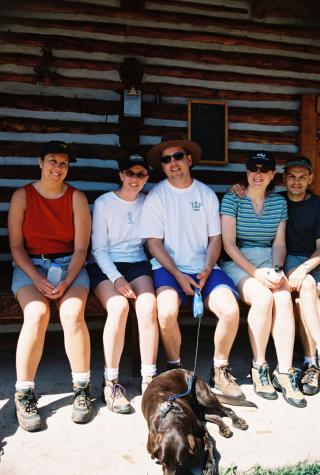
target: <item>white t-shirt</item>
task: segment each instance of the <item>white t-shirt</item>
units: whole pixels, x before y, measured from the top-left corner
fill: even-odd
[[[141,237],[145,239],[150,238],[156,238],[163,239],[164,247],[180,271],[188,273],[198,273],[203,269],[208,245],[208,237],[222,234],[219,213],[219,202],[215,193],[206,185],[194,179],[190,187],[183,189],[173,187],[168,180],[164,180],[155,186],[146,197],[141,218]],[[154,257],[151,262],[153,269],[161,268],[161,265]]]
[[[113,263],[116,262],[139,262],[147,259],[143,246],[145,240],[141,239],[139,235],[141,214],[145,196],[143,193],[139,193],[135,201],[127,201],[120,198],[113,192],[109,192],[102,195],[95,201],[93,209],[92,238],[92,253],[97,263],[102,270],[112,282],[122,276]]]

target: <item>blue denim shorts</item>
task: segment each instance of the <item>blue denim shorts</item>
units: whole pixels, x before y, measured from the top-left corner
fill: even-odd
[[[208,296],[215,288],[219,287],[226,287],[230,289],[238,300],[239,294],[233,282],[222,270],[218,269],[213,269],[210,274],[207,280],[205,285],[202,290],[202,294],[204,301]],[[174,288],[177,292],[181,301],[185,304],[191,301],[192,297],[185,295],[180,286],[172,274],[162,267],[153,271],[154,284],[155,290],[162,286],[166,286]],[[198,283],[197,274],[186,274],[193,278]]]
[[[287,273],[291,270],[296,268],[307,260],[310,259],[306,256],[290,255],[287,255],[284,268],[285,272],[286,273]],[[318,286],[319,284],[320,286],[320,266],[317,266],[317,267],[309,272],[314,278]]]
[[[120,272],[129,283],[139,277],[144,276],[148,276],[152,278],[152,270],[149,261],[143,261],[139,262],[132,263],[124,262],[118,262],[114,263],[119,272]],[[102,271],[96,263],[92,263],[87,266],[91,284],[93,288],[97,287],[102,281],[109,280],[107,276]]]
[[[62,279],[65,278],[72,256],[73,255],[53,259],[31,258],[32,263],[36,267],[37,271],[46,277],[50,266],[53,262],[60,264],[63,270]],[[34,285],[30,277],[13,261],[13,273],[11,289],[15,296],[20,289],[27,286]],[[82,266],[82,268],[70,286],[70,287],[81,286],[85,288],[89,291],[90,286],[89,277],[86,268]]]
[[[272,247],[244,247],[239,249],[249,261],[258,268],[266,267],[273,268],[272,255]],[[247,277],[252,277],[247,272],[232,261],[219,261],[219,264],[225,273],[232,279],[236,286],[237,286],[242,279]]]

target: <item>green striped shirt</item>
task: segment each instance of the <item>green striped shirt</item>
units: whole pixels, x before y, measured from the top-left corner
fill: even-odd
[[[227,192],[223,197],[221,205],[221,215],[227,215],[236,218],[236,236],[238,247],[270,247],[276,235],[280,222],[288,219],[287,204],[284,197],[274,192],[269,192],[265,200],[263,209],[260,215],[256,215],[251,200],[247,197],[241,198],[231,192]]]

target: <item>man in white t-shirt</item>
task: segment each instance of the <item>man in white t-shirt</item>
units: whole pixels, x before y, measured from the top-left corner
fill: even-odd
[[[168,369],[180,367],[180,357],[181,335],[178,323],[179,304],[186,303],[194,293],[194,288],[200,288],[205,306],[217,316],[218,320],[214,338],[214,357],[210,383],[223,393],[234,397],[245,398],[241,389],[230,372],[228,357],[237,332],[239,320],[239,308],[237,302],[238,293],[232,281],[216,265],[221,249],[221,232],[219,210],[219,202],[214,192],[206,185],[193,178],[190,173],[190,167],[198,163],[201,157],[201,148],[194,142],[175,136],[166,136],[161,143],[152,147],[148,154],[148,160],[154,169],[164,171],[166,179],[157,184],[150,192],[145,201],[141,218],[141,237],[147,239],[148,247],[153,258],[151,262],[153,271],[157,300],[160,331],[167,359]]]

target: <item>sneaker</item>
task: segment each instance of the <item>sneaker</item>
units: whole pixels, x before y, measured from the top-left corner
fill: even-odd
[[[125,389],[118,383],[118,379],[113,381],[107,381],[103,384],[102,393],[102,398],[107,405],[108,409],[114,412],[124,414],[130,413],[133,409],[130,403],[125,396]]]
[[[303,370],[303,373],[301,381],[301,387],[303,394],[308,395],[314,395],[318,393],[320,388],[320,369],[318,366],[314,365],[306,365]]]
[[[32,432],[33,431],[39,430],[43,427],[43,423],[41,418],[38,412],[37,401],[32,388],[17,390],[15,394],[15,401],[16,413],[19,424],[22,429]]]
[[[157,376],[155,375],[153,376],[146,376],[142,379],[141,390],[142,395],[143,395],[151,381]]]
[[[269,373],[269,368],[266,362],[260,366],[256,365],[251,368],[251,372],[254,391],[259,396],[269,400],[274,400],[278,398],[277,393],[272,385]]]
[[[284,399],[290,404],[296,407],[302,408],[306,406],[307,402],[300,391],[298,385],[299,377],[299,373],[296,368],[290,368],[288,373],[280,373],[277,368],[273,373],[272,382],[273,386],[278,390],[282,392]]]
[[[93,407],[92,402],[90,396],[90,386],[89,382],[83,383],[79,382],[74,384],[73,388],[74,392],[73,396],[73,400],[72,421],[76,423],[87,423],[91,419],[92,415]]]
[[[220,391],[224,395],[240,399],[245,399],[245,396],[240,387],[236,382],[236,378],[232,376],[230,371],[231,369],[228,364],[220,367],[213,367],[211,371],[210,381],[210,385],[214,387]]]

